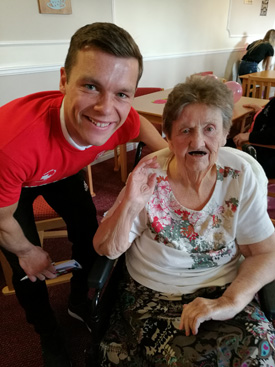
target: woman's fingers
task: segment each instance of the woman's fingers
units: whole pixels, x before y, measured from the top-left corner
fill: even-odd
[[[198,297],[193,301],[188,304],[183,305],[183,309],[181,317],[180,325],[180,329],[184,329],[187,337],[192,334],[197,335],[200,325],[205,321],[212,319],[212,316],[218,306],[216,300],[212,300]]]

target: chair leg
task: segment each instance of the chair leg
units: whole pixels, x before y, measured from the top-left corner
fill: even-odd
[[[117,147],[115,147],[114,150],[114,162],[115,162],[114,166],[114,170],[115,172],[119,171],[120,164],[119,163],[119,157]]]
[[[95,195],[93,187],[92,170],[91,165],[89,165],[88,164],[86,173],[87,181],[87,185],[88,183],[90,193],[93,198],[96,194]]]
[[[5,295],[8,295],[15,294],[15,293],[12,281],[12,270],[5,256],[4,255],[0,249],[0,261],[2,268],[6,284],[6,286],[2,289],[2,293]]]
[[[124,144],[119,146],[120,148],[120,158],[121,176],[121,181],[125,183],[127,179],[127,149],[126,144]]]

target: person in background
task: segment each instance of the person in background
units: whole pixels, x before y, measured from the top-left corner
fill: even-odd
[[[90,323],[87,294],[87,275],[96,256],[93,246],[93,236],[97,228],[96,210],[84,179],[78,172],[104,152],[138,137],[154,151],[168,145],[154,127],[131,107],[136,89],[143,70],[143,60],[138,46],[127,31],[111,23],[92,23],[81,28],[72,36],[65,64],[60,73],[60,91],[46,91],[29,95],[10,102],[0,108],[0,245],[13,270],[13,283],[18,301],[25,311],[27,321],[32,324],[40,336],[44,365],[48,367],[66,367],[72,365],[62,337],[62,333],[50,304],[45,279],[56,277],[52,258],[41,246],[35,224],[32,203],[38,195],[42,195],[48,203],[66,221],[69,239],[72,243],[72,257],[80,263],[82,270],[75,271],[71,280],[71,292],[69,302],[69,314],[82,321],[89,327]],[[27,274],[28,280],[20,281]]]
[[[163,114],[163,128],[170,146],[142,160],[130,175],[126,186],[100,225],[94,237],[94,247],[98,253],[114,259],[126,252],[126,268],[118,293],[118,301],[111,319],[111,325],[100,345],[101,366],[199,366],[274,366],[274,343],[275,331],[271,323],[267,320],[254,296],[264,285],[275,279],[275,239],[274,228],[267,212],[265,193],[259,184],[250,163],[252,161],[262,174],[264,188],[267,180],[259,163],[244,152],[223,146],[230,128],[233,109],[232,92],[220,81],[207,77],[194,77],[175,87],[168,97]]]
[[[268,178],[275,178],[275,149],[266,148],[253,145],[253,143],[259,144],[270,145],[275,145],[275,98],[272,98],[268,104],[264,108],[258,107],[260,106],[254,104],[244,105],[246,107],[254,109],[255,115],[251,127],[247,133],[240,133],[236,135],[233,139],[235,145],[240,147],[247,143],[251,143],[255,150],[257,155],[257,159],[263,168]]]
[[[255,41],[248,45],[246,54],[242,58],[239,67],[239,76],[256,72],[258,71],[258,64],[263,60],[263,66],[264,70],[268,70],[271,68],[272,58],[274,54],[275,38],[275,29],[270,29],[266,34],[263,39]]]

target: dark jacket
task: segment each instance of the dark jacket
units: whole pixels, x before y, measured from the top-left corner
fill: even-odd
[[[249,137],[249,142],[254,143],[262,144],[275,145],[275,98],[272,98],[262,111],[260,112],[256,118],[253,129]]]

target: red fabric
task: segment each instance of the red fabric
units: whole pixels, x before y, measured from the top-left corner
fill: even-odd
[[[195,75],[205,76],[208,75],[213,75],[213,71],[206,71],[204,72],[196,73]]]
[[[250,134],[253,130],[256,118],[258,115],[259,114],[263,111],[262,110],[261,108],[254,116],[253,120],[249,129],[248,131]]]
[[[17,202],[20,196],[21,187],[38,186],[60,180],[76,173],[106,151],[137,137],[139,133],[140,124],[139,115],[132,107],[125,122],[103,146],[93,146],[83,151],[78,150],[70,145],[63,136],[60,123],[60,108],[64,95],[57,91],[52,91],[33,94],[13,101],[0,108],[0,165],[1,169],[0,182],[0,207],[8,206]]]
[[[59,216],[48,204],[40,194],[35,200],[33,204],[33,206],[35,218],[36,221],[42,220],[51,219],[59,217]]]

